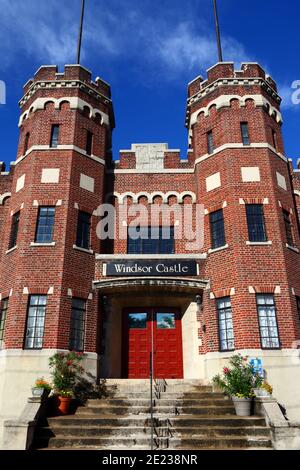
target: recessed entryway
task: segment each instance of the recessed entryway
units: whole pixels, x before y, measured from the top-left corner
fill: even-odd
[[[126,320],[128,335],[132,334],[129,328],[128,321],[135,321],[140,320],[142,327],[146,316],[147,328],[135,328],[134,334],[137,339],[141,334],[141,341],[146,332],[148,340],[150,324],[148,318],[153,309],[156,316],[152,321],[153,331],[157,334],[157,347],[162,350],[157,356],[163,356],[160,365],[156,359],[157,372],[161,377],[170,379],[174,374],[176,378],[195,379],[201,379],[205,377],[205,364],[203,355],[199,354],[199,349],[201,342],[199,338],[199,313],[195,295],[183,292],[172,292],[168,290],[153,292],[141,289],[135,292],[128,286],[125,293],[123,289],[111,296],[107,296],[102,304],[102,315],[99,327],[99,345],[100,349],[98,374],[98,378],[115,379],[128,378],[129,374],[124,367],[124,363],[129,361],[128,350],[126,353],[126,334],[124,339]],[[139,350],[140,366],[139,377],[144,378],[149,377],[150,346],[146,339],[147,348],[137,342],[136,346]],[[166,372],[165,364],[171,362],[180,355],[182,362],[182,369],[181,374],[172,372],[170,367]],[[164,321],[172,325],[175,317],[175,328],[158,328],[156,322],[162,327]],[[130,320],[123,317],[126,311],[133,315]],[[142,354],[147,354],[147,360],[143,361]],[[178,363],[174,365],[173,369],[178,368]],[[138,317],[133,314],[145,314]],[[178,352],[173,353],[172,348]],[[167,350],[162,349],[167,345]],[[174,346],[174,334],[176,339]]]
[[[179,309],[173,308],[124,308],[122,322],[123,326],[122,357],[122,376],[125,378],[139,379],[141,378],[149,378],[151,362],[153,362],[153,374],[154,378],[183,378],[182,336],[181,321],[181,313]]]

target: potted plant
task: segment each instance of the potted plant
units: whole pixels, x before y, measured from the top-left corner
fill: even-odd
[[[51,374],[53,379],[53,383],[54,389],[58,397],[58,409],[61,414],[68,414],[70,404],[73,397],[73,392],[74,388],[84,371],[81,363],[84,357],[83,353],[71,352],[66,353],[62,352],[58,352],[49,358],[49,366],[51,370]]]
[[[57,393],[59,393],[59,407],[58,407],[61,414],[66,415],[68,414],[71,402],[73,397],[73,393],[71,391],[65,390],[61,390]]]
[[[263,381],[260,387],[254,389],[254,393],[256,397],[271,397],[273,392],[273,388],[272,387],[267,381]]]
[[[39,378],[35,381],[35,385],[32,388],[32,396],[35,397],[39,397],[46,398],[48,397],[50,393],[52,388],[50,384],[42,377],[40,378]]]
[[[222,376],[219,374],[213,378],[213,382],[221,388],[226,394],[232,398],[237,416],[250,416],[252,399],[254,396],[254,389],[258,388],[262,385],[263,380],[254,369],[254,366],[248,362],[248,357],[243,357],[240,353],[231,357],[229,361],[229,367],[224,367]]]

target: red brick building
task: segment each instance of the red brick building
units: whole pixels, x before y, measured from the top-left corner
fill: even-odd
[[[294,391],[300,384],[299,345],[300,337],[300,275],[299,250],[300,176],[285,155],[281,132],[282,118],[276,84],[257,63],[243,63],[240,70],[235,70],[233,63],[219,63],[207,70],[207,79],[198,77],[189,84],[186,117],[189,145],[186,159],[180,158],[180,151],[168,149],[167,144],[134,144],[130,150],[121,150],[119,161],[112,160],[111,147],[114,116],[109,84],[98,78],[93,82],[90,72],[81,66],[69,65],[59,74],[55,66],[42,66],[26,84],[21,102],[20,135],[17,158],[7,173],[3,166],[0,178],[0,291],[1,295],[0,352],[0,394],[1,399],[0,416],[18,416],[37,376],[49,374],[48,359],[55,351],[74,349],[86,352],[86,366],[96,378],[143,378],[149,376],[151,347],[154,349],[154,373],[157,377],[210,379],[226,362],[234,350],[261,360],[268,380],[273,386],[275,396],[286,406],[290,417],[300,417],[300,402]],[[141,225],[144,235],[154,226],[152,239],[135,238],[130,225],[133,215],[119,217],[113,228],[115,236],[103,240],[98,231],[104,204],[114,204],[117,216],[126,202],[133,209],[138,202],[146,209]],[[190,208],[194,217],[193,225],[180,236],[176,236],[184,207]],[[167,224],[161,215],[154,224],[149,214],[152,207],[176,207]],[[198,243],[189,244],[193,229]]]

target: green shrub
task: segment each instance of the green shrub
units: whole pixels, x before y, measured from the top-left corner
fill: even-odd
[[[263,380],[255,371],[253,366],[248,361],[248,357],[244,357],[240,354],[231,357],[229,361],[229,367],[224,367],[222,376],[219,374],[213,378],[213,383],[217,385],[229,396],[235,396],[239,398],[250,398],[254,396],[254,388],[258,388],[261,387]]]
[[[72,352],[65,353],[59,352],[49,358],[49,366],[51,371],[52,379],[53,386],[56,393],[64,392],[62,393],[65,394],[72,393],[77,382],[81,377],[84,371],[84,370],[81,364],[84,357],[84,353]]]

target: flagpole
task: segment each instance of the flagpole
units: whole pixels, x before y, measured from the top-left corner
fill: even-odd
[[[215,23],[217,40],[218,52],[218,56],[219,62],[223,62],[222,48],[221,43],[221,39],[219,23],[217,5],[217,0],[213,0],[214,8]]]
[[[79,31],[78,39],[77,54],[77,64],[80,64],[81,48],[82,41],[83,25],[84,18],[85,4],[85,0],[82,0],[81,15]]]

